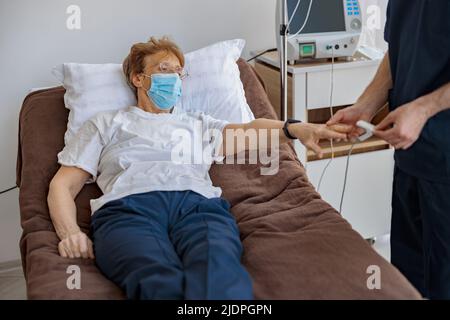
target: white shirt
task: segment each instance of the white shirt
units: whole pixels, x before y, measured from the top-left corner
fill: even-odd
[[[228,122],[215,119],[202,113],[187,113],[174,108],[172,113],[157,114],[148,112],[133,106],[119,111],[101,112],[86,122],[58,155],[58,164],[79,167],[92,175],[88,182],[96,181],[103,193],[101,197],[90,201],[92,214],[106,203],[133,194],[154,191],[173,191],[192,190],[209,198],[221,196],[221,189],[212,185],[209,172],[212,161],[219,161],[219,157],[215,156],[220,145],[219,141],[214,134],[221,133]],[[201,154],[206,155],[203,160]]]

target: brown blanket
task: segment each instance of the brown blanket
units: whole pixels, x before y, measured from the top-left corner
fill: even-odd
[[[255,297],[259,299],[403,299],[420,298],[419,294],[397,270],[375,252],[332,207],[322,200],[308,180],[304,170],[290,145],[284,145],[280,154],[281,163],[278,174],[273,176],[261,176],[259,165],[213,165],[210,173],[215,185],[222,187],[224,197],[232,203],[232,211],[238,222],[244,247],[243,262],[253,278]],[[58,255],[57,246],[59,240],[56,235],[49,216],[47,198],[49,183],[59,167],[56,156],[63,147],[63,138],[66,128],[68,113],[63,101],[64,89],[59,87],[32,93],[25,99],[20,113],[19,134],[19,146],[17,162],[17,184],[20,188],[20,207],[23,232],[20,244],[27,283],[28,297],[32,299],[119,299],[124,297],[120,289],[104,277],[97,268],[94,261],[78,259],[64,259]],[[256,117],[276,118],[261,83],[251,66],[242,60],[238,62],[248,102]],[[90,213],[89,199],[99,197],[102,191],[94,184],[85,186],[77,197],[78,221],[84,232],[89,232]],[[69,276],[66,269],[70,265],[78,265],[81,269],[81,290],[69,290],[65,284]],[[373,264],[381,269],[381,289],[370,290],[367,286],[367,268]]]

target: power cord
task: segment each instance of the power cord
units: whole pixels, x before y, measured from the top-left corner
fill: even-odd
[[[346,164],[346,167],[344,177],[344,182],[342,191],[341,196],[339,208],[339,213],[342,214],[342,210],[344,198],[345,193],[346,189],[348,174],[350,158],[354,147],[356,143],[357,142],[354,142],[351,147],[348,153]]]
[[[291,16],[289,17],[287,26],[286,31],[286,33],[288,33],[289,27],[299,8],[301,1],[302,0],[298,0],[298,1],[294,10]],[[270,49],[264,50],[264,51],[248,59],[247,62],[250,62],[267,53],[277,51],[277,48],[272,48]],[[308,21],[312,5],[313,0],[309,0],[311,1],[309,7],[305,20],[302,26],[299,30],[294,36],[298,35],[303,30],[306,25],[307,21]]]
[[[289,30],[289,27],[300,5],[301,1],[302,0],[298,0],[295,8],[290,18],[289,17],[288,24],[286,30]]]
[[[247,62],[250,62],[255,59],[267,53],[277,51],[277,48],[272,48],[270,49],[264,50],[264,51],[254,56],[247,60]]]
[[[10,188],[9,188],[2,191],[0,191],[0,194],[3,194],[10,191],[15,189],[19,187],[15,186]]]
[[[343,214],[342,213],[342,210],[344,198],[345,193],[346,189],[347,180],[349,167],[350,157],[353,151],[354,147],[357,143],[357,141],[355,141],[352,145],[349,151],[347,158],[345,173],[344,178],[344,182],[341,197],[339,209],[339,213]],[[388,105],[386,104],[378,110],[375,114],[374,117],[375,117]]]
[[[295,37],[302,32],[306,25],[309,19],[310,14],[313,2],[313,0],[310,0],[310,2],[307,13],[305,20],[303,24],[299,30],[296,33],[289,36],[291,38]],[[300,4],[300,0],[299,0],[297,4],[297,6],[296,8],[297,10],[299,5]],[[290,22],[293,17],[294,15],[292,15],[291,19],[289,20]],[[296,10],[295,11],[294,9],[294,14],[296,11]]]
[[[334,116],[333,107],[334,82],[334,64],[335,60],[334,53],[334,49],[332,46],[332,61],[330,77],[330,98],[329,102],[330,114],[331,119]],[[323,179],[328,168],[331,164],[333,161],[335,156],[334,151],[334,143],[332,139],[330,141],[331,153],[331,157],[330,159],[325,166],[321,174],[318,184],[317,190],[319,193]]]
[[[339,209],[339,213],[342,214],[342,211],[345,194],[347,183],[349,167],[350,159],[354,147],[356,143],[355,141],[351,146],[348,153],[346,162],[346,166],[344,176],[344,180],[343,187],[340,200]],[[332,60],[330,78],[330,102],[329,100],[330,116],[332,117],[334,116],[333,107],[334,82],[334,64],[335,62],[334,49],[335,48],[331,47],[332,53]],[[324,177],[327,170],[333,161],[335,157],[334,152],[334,147],[333,140],[330,140],[331,153],[331,157],[325,166],[321,174],[317,188],[317,192],[319,192]]]

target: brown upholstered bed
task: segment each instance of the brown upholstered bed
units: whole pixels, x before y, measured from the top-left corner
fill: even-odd
[[[417,292],[399,272],[372,249],[333,208],[320,198],[309,181],[291,146],[287,145],[281,148],[279,173],[274,176],[261,176],[258,165],[215,165],[210,169],[214,184],[222,187],[224,197],[230,201],[240,229],[244,250],[243,262],[253,278],[255,297],[259,299],[410,299],[421,298]],[[68,114],[63,101],[64,89],[60,87],[32,93],[26,97],[20,113],[19,144],[17,163],[17,184],[20,188],[20,207],[23,232],[20,244],[29,299],[124,299],[121,290],[103,276],[92,260],[66,259],[59,256],[57,250],[58,239],[51,222],[46,201],[49,183],[58,168],[56,155],[62,149]],[[248,101],[256,117],[276,118],[275,114],[265,93],[263,85],[250,65],[240,59],[238,62]],[[88,232],[90,219],[89,199],[100,196],[101,192],[95,183],[84,187],[76,199],[78,211],[78,221],[84,231]],[[79,265],[81,269],[81,290],[69,290],[66,285],[68,265]],[[367,267],[374,264],[381,268],[381,290],[368,290],[367,285]]]

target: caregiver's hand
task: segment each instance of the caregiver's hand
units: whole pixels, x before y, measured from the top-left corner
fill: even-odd
[[[405,150],[411,147],[418,139],[422,130],[428,119],[427,110],[427,106],[416,101],[414,101],[397,108],[391,112],[375,129],[374,134],[389,143],[397,149],[403,149]]]
[[[341,124],[332,126],[328,126],[324,124],[296,123],[289,126],[289,133],[294,136],[298,138],[303,145],[309,149],[313,150],[318,156],[319,158],[323,158],[323,152],[319,144],[319,140],[347,140],[347,134],[351,131],[352,127],[350,126]]]
[[[360,135],[364,134],[364,130],[356,126],[356,124],[359,120],[363,120],[369,122],[370,122],[374,115],[361,105],[356,104],[354,105],[338,111],[327,123],[327,125],[335,125],[340,123],[345,124],[352,126],[352,128],[348,135],[349,139],[357,139]]]
[[[77,258],[94,259],[93,246],[92,242],[84,232],[80,231],[68,236],[60,241],[58,245],[59,254],[65,258]]]

